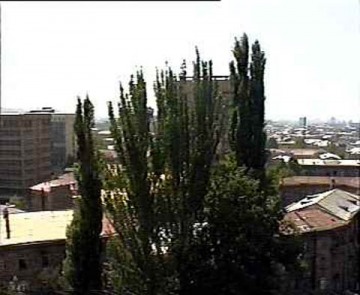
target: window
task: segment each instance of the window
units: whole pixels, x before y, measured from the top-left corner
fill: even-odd
[[[24,258],[20,258],[22,259],[19,259],[18,263],[19,267],[19,270],[26,270],[27,268],[27,264],[25,259]]]
[[[45,268],[49,266],[49,258],[47,254],[48,253],[43,252],[41,253],[42,267]]]
[[[4,259],[0,258],[0,271],[4,271],[6,268]]]

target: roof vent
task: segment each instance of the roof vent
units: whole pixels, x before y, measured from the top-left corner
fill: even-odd
[[[349,207],[345,206],[339,206],[340,208],[348,212],[349,212]]]

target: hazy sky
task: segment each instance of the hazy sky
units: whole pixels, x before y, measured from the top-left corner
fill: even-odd
[[[270,119],[297,119],[301,116],[324,119],[331,117],[358,120],[360,116],[359,56],[360,50],[360,0],[277,0],[223,0],[219,2],[60,2],[2,2],[2,105],[6,108],[36,109],[47,105],[63,111],[75,111],[76,96],[84,97],[87,92],[95,105],[96,117],[107,117],[106,101],[118,98],[119,80],[127,85],[129,77],[139,66],[143,66],[149,86],[150,104],[154,104],[152,85],[156,67],[163,68],[166,60],[177,71],[184,58],[190,63],[194,57],[194,47],[198,46],[202,57],[213,60],[215,74],[221,75],[228,74],[228,64],[232,57],[231,50],[234,39],[246,31],[251,42],[259,40],[267,56],[266,75],[266,116]]]

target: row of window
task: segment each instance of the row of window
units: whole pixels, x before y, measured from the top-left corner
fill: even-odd
[[[46,126],[50,126],[50,120],[43,119],[41,120],[37,119],[27,120],[23,120],[15,119],[13,120],[3,120],[2,125],[4,127],[25,127]]]
[[[17,269],[20,271],[26,271],[28,268],[29,270],[29,260],[24,257],[19,257],[18,261],[17,262]],[[49,267],[50,263],[49,257],[48,254],[44,253],[42,253],[40,257],[40,262],[42,267],[44,268]],[[7,266],[4,260],[0,258],[0,273],[1,271],[5,271],[7,270]]]
[[[19,150],[0,150],[0,156],[21,156],[21,151]]]

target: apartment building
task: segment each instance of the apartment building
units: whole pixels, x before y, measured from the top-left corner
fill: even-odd
[[[51,134],[50,138],[51,142],[51,169],[53,173],[57,174],[61,173],[66,166],[73,161],[76,151],[75,137],[74,132],[75,114],[71,113],[67,113],[57,112],[53,109],[49,107],[44,107],[40,110],[33,110],[29,112],[32,114],[51,114]]]
[[[0,114],[0,196],[6,199],[15,194],[23,195],[28,187],[35,184],[49,179],[51,175],[51,163],[50,126],[51,114],[14,113]]]

